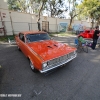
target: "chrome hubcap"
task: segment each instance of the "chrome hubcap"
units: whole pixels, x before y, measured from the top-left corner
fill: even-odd
[[[33,71],[34,69],[34,67],[31,61],[30,62],[30,66]]]

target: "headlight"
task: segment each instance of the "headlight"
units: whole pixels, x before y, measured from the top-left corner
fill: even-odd
[[[47,63],[43,63],[42,67],[43,65],[43,68],[47,67]]]

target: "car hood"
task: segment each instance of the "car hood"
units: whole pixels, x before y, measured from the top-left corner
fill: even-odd
[[[61,43],[58,42],[53,40],[48,40],[46,41],[41,41],[29,43],[27,45],[35,52],[40,56],[41,56],[44,61],[52,59],[57,57],[62,56],[69,53],[74,51],[75,49],[76,51],[76,48],[68,46],[68,45]]]

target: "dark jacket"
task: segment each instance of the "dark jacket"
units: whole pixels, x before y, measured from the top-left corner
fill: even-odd
[[[94,32],[93,39],[98,39],[99,36],[96,35],[99,34],[100,31],[99,30],[95,30]]]

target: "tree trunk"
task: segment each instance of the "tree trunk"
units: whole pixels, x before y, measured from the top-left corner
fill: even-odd
[[[69,32],[71,29],[72,31],[72,26],[71,28],[73,18],[71,17],[69,26],[68,27]]]
[[[94,19],[92,19],[91,26],[92,29],[94,26]]]
[[[38,30],[41,31],[41,27],[40,20],[40,15],[43,8],[45,2],[43,2],[41,7],[39,11],[37,24],[38,26]]]

